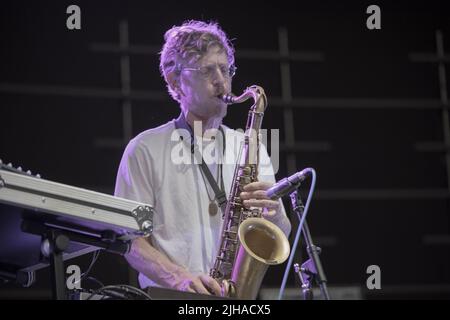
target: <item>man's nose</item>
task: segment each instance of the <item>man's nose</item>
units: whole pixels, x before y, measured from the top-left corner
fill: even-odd
[[[219,68],[216,68],[213,77],[212,82],[214,86],[223,91],[226,88],[228,81],[227,77],[223,74]]]
[[[225,75],[223,75],[220,69],[216,67],[215,69],[214,67],[213,77],[213,81],[220,82],[218,81],[224,82],[225,80]]]

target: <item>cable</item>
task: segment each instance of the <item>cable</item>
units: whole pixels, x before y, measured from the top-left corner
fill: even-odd
[[[100,254],[100,250],[98,250],[94,252],[92,260],[89,266],[85,272],[81,275],[80,280],[80,281],[84,279],[89,273],[91,270],[93,266],[97,260]]]
[[[117,298],[125,300],[129,300],[130,298],[127,294],[134,294],[135,296],[142,297],[148,300],[152,300],[151,296],[144,291],[140,289],[127,285],[108,285],[96,290],[89,295],[86,300],[91,300],[95,294],[105,294],[110,296],[114,298]]]
[[[153,300],[151,296],[146,292],[138,288],[133,287],[128,285],[125,285],[125,286],[130,288],[141,295],[149,300]]]
[[[91,300],[96,294],[100,294],[104,291],[106,291],[112,289],[112,290],[117,289],[117,286],[111,285],[107,285],[109,286],[104,286],[98,289],[93,291],[86,299],[87,300]],[[112,296],[115,294],[111,293],[109,294]],[[126,297],[122,297],[120,298],[126,299]]]
[[[92,282],[96,283],[99,287],[100,288],[105,286],[102,282],[95,278],[93,277],[89,276],[84,279],[86,280],[90,280]]]
[[[133,292],[137,295],[140,296],[142,296],[148,299],[148,300],[152,300],[151,296],[149,294],[142,290],[138,288],[128,285],[121,285],[118,287],[125,289],[125,291],[131,290]]]
[[[107,295],[114,298],[124,299],[126,300],[130,299],[130,294],[139,297],[144,298],[148,300],[152,300],[151,296],[142,290],[129,285],[109,285],[105,286],[102,282],[93,277],[88,277],[88,275],[96,261],[97,261],[100,254],[100,250],[95,251],[91,262],[89,266],[85,272],[81,276],[79,282],[85,279],[88,279],[100,285],[100,287],[92,292],[85,300],[90,300],[97,294],[104,294],[101,300],[105,299]]]
[[[284,292],[287,280],[291,267],[293,260],[298,244],[303,226],[305,220],[307,215],[312,196],[315,187],[316,179],[316,173],[314,169],[310,168],[312,176],[312,180],[307,200],[305,206],[304,212],[299,225],[297,231],[293,245],[283,278],[278,297],[278,300],[281,300]]]
[[[82,273],[78,281],[75,282],[76,284],[79,283],[81,284],[82,280],[83,280],[87,277],[93,266],[97,260],[100,254],[100,250],[96,250],[93,255],[91,262],[87,269],[84,273]],[[88,277],[88,279],[92,280],[97,283],[101,285],[101,287],[105,286],[98,280],[93,277]]]

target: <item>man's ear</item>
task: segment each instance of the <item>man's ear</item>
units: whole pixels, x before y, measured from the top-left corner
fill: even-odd
[[[180,75],[179,75],[174,71],[167,74],[166,77],[167,82],[171,89],[177,93],[178,95],[183,96],[184,94],[182,91],[180,84]]]

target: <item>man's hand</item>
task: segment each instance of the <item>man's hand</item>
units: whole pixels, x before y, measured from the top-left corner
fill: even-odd
[[[207,275],[203,274],[196,276],[186,272],[182,277],[180,282],[176,284],[175,289],[182,291],[192,292],[209,295],[213,294],[219,296],[221,296],[222,291],[220,286],[216,280],[211,277]]]
[[[278,200],[271,200],[266,194],[266,190],[267,190],[274,185],[268,182],[259,181],[250,183],[244,187],[244,191],[240,192],[240,196],[243,201],[244,206],[248,208],[253,207],[265,208],[267,210],[263,210],[262,214],[264,218],[273,218],[277,213],[280,206]]]

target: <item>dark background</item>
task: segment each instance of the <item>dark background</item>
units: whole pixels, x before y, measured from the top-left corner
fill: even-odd
[[[296,148],[282,148],[278,179],[309,166],[316,169],[318,180],[308,219],[313,237],[323,250],[321,257],[331,287],[337,297],[345,298],[338,289],[360,289],[359,298],[441,298],[450,296],[449,174],[446,160],[445,131],[444,119],[447,105],[441,98],[449,89],[448,83],[440,88],[438,63],[414,61],[414,53],[436,54],[436,31],[442,31],[445,53],[450,51],[450,20],[444,2],[407,3],[310,1],[291,4],[274,1],[267,3],[201,3],[189,4],[141,1],[50,1],[28,2],[19,1],[1,5],[0,17],[2,50],[0,56],[0,159],[40,173],[45,179],[112,194],[117,170],[127,137],[123,127],[123,101],[131,101],[131,136],[172,119],[179,114],[178,106],[165,92],[165,84],[159,73],[157,52],[130,55],[131,95],[121,95],[120,54],[95,49],[99,43],[119,44],[119,22],[128,20],[129,44],[161,47],[164,33],[168,28],[189,19],[217,20],[233,41],[236,48],[238,72],[232,90],[239,94],[247,85],[258,84],[268,93],[269,106],[264,119],[264,128],[280,128],[280,141],[285,143],[287,122],[293,124]],[[122,257],[102,252],[91,273],[106,284],[135,283],[135,277]],[[313,61],[265,60],[238,56],[246,50],[279,50],[279,30],[287,30],[290,51],[312,53]],[[47,270],[41,270],[35,287],[24,289],[8,284],[0,287],[0,298],[45,298],[50,296]],[[280,63],[289,63],[293,103],[289,108],[280,101],[283,94]],[[224,122],[235,129],[245,127],[247,108],[231,108]],[[382,290],[366,290],[366,267],[380,265]],[[68,30],[66,9],[71,3],[81,7],[81,30]],[[368,30],[366,9],[372,3],[381,7],[381,30]],[[263,284],[264,288],[279,288],[285,265],[269,270]],[[88,255],[71,261],[86,269],[92,257]],[[155,93],[156,99],[142,97],[146,93]],[[287,167],[289,154],[295,162]],[[287,286],[296,288],[292,277]],[[445,73],[448,79],[448,52]],[[291,215],[294,228],[297,220]]]

